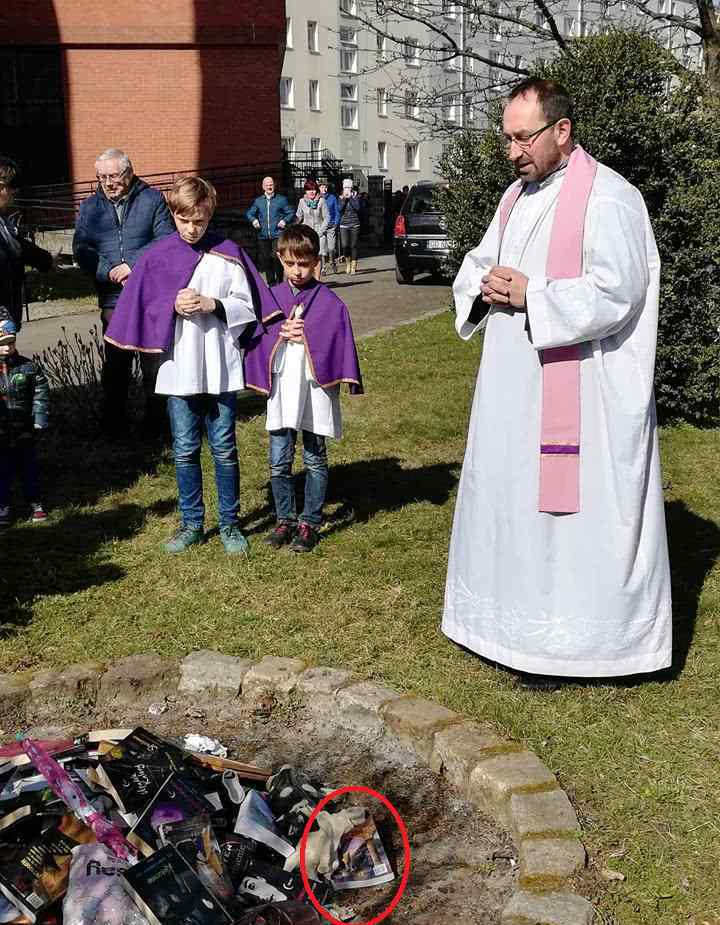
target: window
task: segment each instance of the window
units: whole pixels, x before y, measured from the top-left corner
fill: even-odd
[[[376,35],[377,55],[377,61],[383,61],[386,59],[387,49],[387,41],[386,36],[379,34]]]
[[[514,66],[519,69],[524,69],[527,67],[527,63],[523,55],[515,55],[514,60]]]
[[[357,73],[358,67],[358,51],[357,47],[358,39],[358,30],[353,28],[345,27],[341,27],[340,32],[340,39],[341,43],[340,54],[340,68],[342,73]]]
[[[285,77],[280,79],[280,104],[281,108],[292,109],[294,108],[294,82],[292,77]]]
[[[419,114],[418,95],[416,91],[406,90],[405,93],[405,118],[411,119],[415,119],[419,118]]]
[[[308,50],[312,53],[319,53],[319,36],[318,21],[307,21],[307,36]]]
[[[340,87],[341,109],[341,127],[344,129],[350,129],[354,130],[358,129],[358,90],[357,85],[343,83]]]
[[[404,44],[403,52],[406,64],[411,67],[420,67],[420,62],[418,46],[418,40],[411,37],[407,37]]]
[[[460,67],[460,56],[456,55],[451,55],[451,48],[449,47],[444,54],[445,58],[444,65],[446,71],[457,71]]]
[[[454,0],[442,0],[442,11],[445,16],[450,19],[456,19],[457,15],[457,2],[454,2]]]
[[[285,43],[287,49],[293,49],[293,31],[292,18],[286,18],[286,39]]]
[[[381,117],[387,117],[388,113],[388,96],[386,88],[377,88],[377,114]]]
[[[583,37],[588,36],[591,32],[590,24],[585,20],[581,18],[579,26],[579,35]]]
[[[281,146],[286,155],[289,160],[293,160],[295,155],[295,138],[291,136],[281,138]]]
[[[549,27],[544,15],[541,11],[535,12],[535,25],[539,28],[548,29]]]
[[[321,138],[311,137],[310,140],[310,148],[311,158],[313,162],[319,164],[321,161],[322,155]]]
[[[312,111],[320,111],[320,89],[318,80],[309,80],[309,109]]]
[[[419,170],[419,147],[418,143],[407,143],[405,146],[405,162],[406,170]]]
[[[455,94],[444,97],[443,114],[445,121],[452,123],[456,123],[460,122],[461,104],[460,96]]]
[[[666,12],[666,4],[667,0],[658,0],[658,13],[661,14],[665,14]]]
[[[575,22],[576,22],[574,17],[564,17],[564,31],[566,35],[571,36],[575,34]]]
[[[341,12],[347,15],[351,15],[353,16],[357,15],[357,4],[356,0],[340,0],[339,7]]]
[[[379,170],[387,170],[387,142],[382,141],[377,143],[377,150],[378,158],[377,165]]]

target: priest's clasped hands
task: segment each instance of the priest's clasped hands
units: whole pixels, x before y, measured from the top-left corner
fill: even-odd
[[[526,310],[526,293],[529,280],[527,276],[519,271],[508,267],[494,265],[482,279],[483,284],[481,290],[483,302],[492,305],[512,308],[516,310]]]
[[[196,290],[189,288],[179,290],[174,304],[176,313],[184,317],[188,317],[197,313],[213,313],[216,307],[214,299],[199,294]]]

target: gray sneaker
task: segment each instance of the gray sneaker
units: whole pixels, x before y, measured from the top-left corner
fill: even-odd
[[[249,549],[249,543],[238,526],[234,525],[220,526],[219,532],[220,538],[227,553],[232,555],[241,554],[248,555]]]
[[[165,551],[169,553],[182,553],[192,546],[201,544],[205,542],[204,529],[188,525],[184,525],[173,535],[169,541],[164,544]]]

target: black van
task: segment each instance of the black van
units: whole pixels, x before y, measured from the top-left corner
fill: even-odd
[[[441,184],[428,181],[423,181],[412,186],[395,221],[394,232],[395,272],[397,282],[401,284],[412,283],[416,272],[439,273],[449,255],[449,245],[446,222],[442,214],[438,211],[434,196],[436,190],[441,189]]]

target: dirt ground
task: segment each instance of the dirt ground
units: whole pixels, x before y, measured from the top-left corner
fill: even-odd
[[[411,852],[410,871],[407,889],[387,922],[417,925],[453,925],[457,923],[499,925],[501,912],[517,885],[516,853],[510,837],[447,786],[443,779],[419,764],[415,756],[392,739],[367,736],[337,725],[332,717],[303,715],[299,710],[275,710],[267,716],[250,716],[231,723],[218,723],[204,717],[192,717],[172,708],[161,717],[135,716],[125,724],[114,715],[112,725],[140,725],[171,738],[193,732],[219,739],[228,748],[230,757],[275,769],[284,764],[296,765],[333,788],[361,784],[382,793],[398,811],[407,828]],[[356,912],[355,922],[366,922],[384,911],[394,896],[404,869],[404,852],[400,833],[392,815],[381,802],[364,795],[352,794],[349,801],[365,806],[373,813],[396,875],[395,881],[382,887],[347,891],[345,903]],[[87,724],[31,730],[33,735],[81,734],[92,728],[108,728],[96,719]]]

